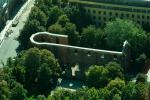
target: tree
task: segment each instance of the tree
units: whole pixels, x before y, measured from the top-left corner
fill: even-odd
[[[150,51],[149,53],[150,49],[150,33],[147,33],[146,46],[145,44],[144,52],[149,59],[150,57]]]
[[[81,41],[81,46],[93,48],[95,45],[95,41],[96,27],[91,25],[89,26],[88,27],[83,29],[83,31],[81,35],[81,40],[80,43]]]
[[[60,15],[61,16],[63,13],[62,9],[61,9],[57,6],[53,6],[50,10],[49,17],[47,23],[47,27],[48,27],[53,24],[56,23]]]
[[[47,100],[45,96],[43,95],[38,95],[37,98],[37,100]]]
[[[23,84],[25,81],[25,68],[21,66],[15,66],[12,68],[12,72],[11,73],[13,77],[14,75],[14,77],[18,82]]]
[[[24,100],[25,99],[27,94],[27,89],[26,91],[20,83],[17,83],[15,87],[11,90],[10,99],[11,100]]]
[[[9,96],[9,90],[10,92],[7,81],[3,80],[0,80],[0,100],[8,100]]]
[[[32,19],[34,20],[28,20],[25,25],[23,29],[22,31],[21,29],[21,33],[19,37],[19,41],[24,48],[27,48],[28,47],[29,39],[31,35],[37,32],[44,31],[45,31],[45,28],[42,26],[40,26],[40,22],[38,20]]]
[[[73,98],[73,93],[71,91],[63,89],[57,89],[55,90],[53,95],[48,97],[49,100],[76,100],[74,99]]]
[[[61,0],[61,2],[66,3],[70,2],[68,1],[70,0]]]
[[[114,100],[122,100],[120,95],[119,94],[115,94],[113,98],[111,99]]]
[[[99,92],[98,90],[94,88],[89,88],[91,89],[86,90],[88,91],[84,90],[87,92],[88,96],[88,100],[99,100],[100,99]]]
[[[66,23],[70,22],[69,18],[65,15],[60,15],[62,16],[59,16],[57,23],[61,25],[63,27],[65,27]]]
[[[86,73],[87,82],[88,82],[90,86],[93,86],[97,88],[101,88],[105,86],[106,86],[109,81],[108,72],[109,71],[102,66],[93,65],[92,67],[91,65]]]
[[[93,48],[102,49],[106,49],[106,35],[104,31],[100,28],[98,28],[96,29],[95,38],[95,47]]]
[[[122,49],[122,45],[125,40],[126,40],[130,43],[132,48],[131,47],[132,57],[134,58],[138,56],[139,54],[143,52],[143,48],[144,48],[143,46],[145,45],[146,35],[145,31],[143,31],[143,30],[140,26],[129,20],[116,19],[115,21],[108,22],[106,25],[105,30],[104,28],[106,35],[107,33],[107,44],[110,48],[108,49],[115,50],[121,51]]]
[[[45,26],[47,21],[47,17],[44,12],[39,9],[38,7],[34,6],[31,11],[31,14],[29,16],[29,21],[34,20],[35,20],[39,21],[40,25],[41,26]]]
[[[137,99],[135,100],[148,100],[149,99],[148,88],[147,84],[139,83],[137,85],[136,83],[137,93]]]
[[[48,29],[48,30],[50,33],[59,34],[64,34],[64,29],[61,25],[56,23],[56,24],[51,25]]]
[[[55,58],[53,54],[50,51],[46,50],[40,50],[37,48],[32,48],[26,51],[21,52],[15,59],[14,66],[19,66],[25,68],[25,81],[24,85],[27,90],[28,90],[30,94],[40,94],[38,93],[46,94],[56,85],[57,79],[60,75],[61,71],[61,69],[58,62]],[[16,74],[17,75],[18,75],[17,71]]]
[[[110,92],[106,87],[105,88],[101,88],[99,91],[99,97],[103,100],[109,100]]]
[[[121,91],[115,87],[111,90],[110,91],[110,95],[109,96],[110,100],[112,99],[113,100],[121,100]]]
[[[60,0],[52,0],[52,3],[55,5],[59,5],[60,4]]]
[[[45,95],[47,93],[48,94],[50,89],[54,89],[52,87],[56,86],[53,84],[54,80],[52,79],[53,75],[52,77],[52,72],[48,65],[49,64],[43,64],[39,70],[37,78],[38,80],[37,85],[38,83],[38,89],[40,90],[38,90],[40,94],[44,93]]]
[[[81,34],[81,41],[80,39],[81,46],[93,48],[98,48],[98,49],[102,48],[100,49],[105,48],[105,35],[103,31],[99,28],[97,28],[93,25],[91,25],[83,29],[83,32]]]
[[[76,32],[76,28],[75,24],[70,23],[66,23],[65,27],[64,28],[64,34],[68,35],[69,37],[69,44],[74,45],[78,45],[79,39],[79,35],[77,31]]]
[[[137,100],[137,95],[136,84],[132,82],[130,82],[123,88],[122,95],[122,100]]]
[[[111,89],[116,88],[121,91],[122,91],[122,90],[125,86],[125,81],[118,78],[114,79],[116,80],[112,80],[108,83],[107,88],[109,90],[113,90]]]
[[[119,64],[115,62],[108,62],[110,63],[106,64],[106,68],[109,72],[109,76],[111,79],[115,79],[117,77],[123,79],[124,79],[124,73],[123,75],[124,71],[120,64]]]
[[[83,27],[87,27],[88,25],[92,25],[92,21],[89,15],[85,13],[85,10],[83,8],[76,5],[75,6],[71,5],[72,6],[66,6],[64,9],[64,13],[67,14],[67,15],[69,18],[72,24],[73,22],[77,27],[77,31],[81,32]]]

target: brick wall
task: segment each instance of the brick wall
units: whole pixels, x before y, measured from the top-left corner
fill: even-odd
[[[67,45],[68,43],[68,36],[64,35],[58,35],[46,32],[40,32],[35,34],[34,34],[30,37],[30,41],[33,47],[37,47],[50,50],[56,57],[59,61],[60,64],[63,69],[65,74],[64,75],[70,78],[82,79],[86,76],[84,74],[90,65],[104,65],[111,61],[115,61],[121,64],[125,68],[129,66],[129,60],[128,49],[126,49],[126,45],[124,45],[123,50],[122,52],[113,51],[103,50],[88,48],[73,46]],[[76,67],[74,66],[78,65],[80,71],[76,71],[76,76],[72,76],[71,71],[72,73],[72,67]]]

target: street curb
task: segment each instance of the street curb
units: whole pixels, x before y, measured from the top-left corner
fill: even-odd
[[[28,5],[32,0],[30,0],[26,1],[26,2],[21,8],[13,19],[13,20],[10,21],[1,32],[0,35],[0,49],[2,45],[3,44],[6,33],[11,26],[12,26],[12,22],[16,20],[20,17],[22,13]],[[9,20],[8,19],[8,21],[9,21]]]

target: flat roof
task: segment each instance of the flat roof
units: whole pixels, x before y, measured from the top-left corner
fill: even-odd
[[[124,5],[131,6],[142,7],[146,7],[150,8],[150,0],[77,0],[80,1],[87,1],[88,3],[88,1],[92,2],[96,2],[105,3],[111,4]],[[77,1],[75,0],[70,0],[73,1]]]

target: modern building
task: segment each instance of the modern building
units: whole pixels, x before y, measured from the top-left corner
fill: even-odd
[[[2,26],[4,26],[6,21],[8,18],[8,9],[7,11],[8,3],[7,5],[8,1],[6,0],[0,0],[0,28],[1,30]]]
[[[0,0],[0,31],[5,25],[7,20],[10,19],[11,16],[14,10],[15,10],[19,3],[21,3],[25,1],[28,1],[26,0]]]
[[[75,5],[76,5],[80,6],[84,8],[86,13],[90,15],[93,22],[97,25],[98,25],[102,26],[106,24],[106,22],[116,18],[126,19],[130,19],[134,21],[140,23],[138,24],[144,25],[148,27],[150,26],[150,0],[117,0],[70,0],[70,4]]]

